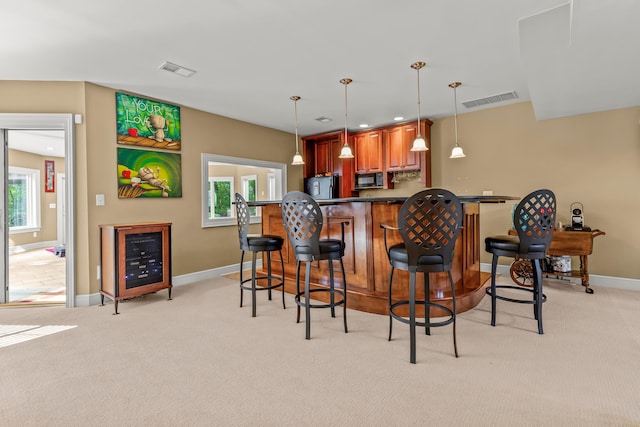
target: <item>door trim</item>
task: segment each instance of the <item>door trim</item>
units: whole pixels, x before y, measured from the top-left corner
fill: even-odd
[[[0,129],[21,130],[31,130],[44,129],[63,130],[65,135],[65,169],[66,181],[65,185],[66,217],[65,222],[67,235],[66,244],[66,307],[76,307],[75,248],[75,215],[76,211],[75,192],[75,132],[73,114],[34,114],[12,113],[0,113]],[[7,239],[4,239],[5,251],[5,259],[0,261],[0,265],[6,263]],[[6,175],[6,146],[1,149],[5,150],[3,171]],[[6,216],[2,215],[2,228],[6,230]],[[3,269],[6,275],[6,264]]]

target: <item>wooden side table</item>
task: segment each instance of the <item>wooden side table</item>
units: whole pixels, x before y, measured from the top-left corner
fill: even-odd
[[[567,278],[580,278],[586,293],[593,294],[594,290],[589,287],[588,256],[592,254],[593,246],[593,239],[598,236],[605,235],[606,233],[597,229],[590,231],[577,231],[555,230],[547,254],[551,256],[575,256],[579,257],[580,263],[579,269],[573,269],[569,272],[561,272],[549,271],[545,266],[544,277]],[[511,267],[510,273],[513,280],[518,284],[524,286],[531,286],[533,277],[530,262],[516,259]],[[517,235],[516,230],[509,230],[509,235]]]

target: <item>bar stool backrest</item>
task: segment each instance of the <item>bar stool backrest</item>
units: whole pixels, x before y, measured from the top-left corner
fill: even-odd
[[[556,199],[555,195],[551,190],[545,189],[541,189],[530,193],[521,200],[514,211],[514,224],[520,240],[520,245],[519,254],[525,254],[532,252],[540,252],[541,245],[544,245],[543,253],[550,245],[555,225],[556,209]]]
[[[443,265],[447,265],[452,262],[455,243],[461,228],[463,216],[463,212],[461,204],[457,197],[450,191],[436,188],[432,188],[416,193],[406,200],[400,209],[398,216],[398,224],[408,257],[408,264],[411,269],[416,267],[421,256],[441,256]]]
[[[248,242],[248,233],[250,222],[250,214],[248,206],[246,201],[242,195],[238,193],[235,193],[235,200],[236,214],[238,229],[240,248],[242,250],[248,251],[250,250]]]
[[[296,258],[302,261],[313,260],[320,255],[319,243],[320,239],[320,235],[323,225],[323,217],[321,209],[315,200],[309,195],[305,193],[297,191],[293,191],[286,194],[283,198],[281,207],[284,224],[290,241],[296,254]]]

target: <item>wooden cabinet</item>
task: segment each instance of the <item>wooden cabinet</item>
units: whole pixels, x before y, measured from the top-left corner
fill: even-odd
[[[331,140],[318,141],[314,146],[314,175],[339,175],[341,171],[341,163],[338,157],[341,148],[339,139],[329,139]]]
[[[344,198],[352,196],[353,180],[353,163],[352,159],[340,159],[339,156],[343,144],[344,134],[343,130],[330,133],[315,135],[302,138],[305,163],[303,167],[303,174],[304,178],[320,175],[335,175],[340,176],[340,197]]]
[[[383,172],[384,167],[383,160],[383,130],[376,130],[378,131],[367,132],[356,134],[353,138],[353,145],[355,160],[355,173]]]
[[[101,301],[103,306],[105,296],[115,301],[115,314],[118,314],[118,301],[135,297],[165,289],[169,291],[169,299],[171,299],[171,272],[170,223],[144,223],[134,224],[100,225],[101,265]]]
[[[387,172],[418,170],[421,168],[420,156],[419,152],[410,151],[414,140],[417,136],[417,123],[393,127],[387,130],[386,147],[386,168]]]

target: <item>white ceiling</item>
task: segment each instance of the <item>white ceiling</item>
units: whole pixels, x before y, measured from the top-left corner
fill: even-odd
[[[95,3],[84,0],[23,0],[4,3],[1,8],[0,43],[0,80],[57,80],[86,81],[289,132],[294,132],[292,95],[298,95],[299,134],[306,135],[344,128],[345,118],[343,76],[354,79],[349,88],[349,129],[356,129],[360,123],[379,125],[390,123],[396,115],[412,120],[417,117],[417,74],[409,65],[422,59],[428,65],[420,72],[422,116],[433,119],[454,114],[453,93],[448,84],[456,80],[464,83],[457,90],[458,114],[506,103],[466,109],[461,102],[513,91],[519,96],[513,103],[531,99],[537,119],[542,119],[640,105],[640,24],[640,1],[634,0],[385,0],[185,0],[179,1],[113,0]],[[166,60],[198,71],[188,79],[158,68]],[[316,121],[321,115],[334,119],[329,124]]]

